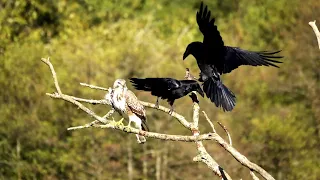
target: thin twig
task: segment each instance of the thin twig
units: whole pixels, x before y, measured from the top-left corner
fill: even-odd
[[[251,170],[250,173],[251,177],[252,175],[253,180],[259,180],[259,179]]]
[[[108,91],[108,88],[101,87],[93,85],[92,85],[85,83],[80,83],[80,85],[94,89],[106,91]]]
[[[52,64],[51,64],[49,56],[46,60],[46,58],[41,58],[42,62],[43,62],[48,65],[51,71],[53,79],[55,86],[56,89],[59,95],[63,94],[62,93],[62,92],[58,83],[57,76]]]
[[[320,33],[315,23],[316,23],[316,20],[312,21],[310,21],[309,24],[312,28],[316,36],[318,42],[319,50],[320,48]]]
[[[216,133],[216,132],[215,128],[213,124],[205,112],[206,111],[202,111],[202,112],[204,115],[206,119],[210,125],[214,133]]]
[[[108,119],[115,111],[115,109],[112,108],[106,115],[101,118]]]
[[[45,94],[49,96],[50,96],[50,97],[58,99],[62,99],[66,101],[76,105],[79,108],[84,111],[91,116],[97,120],[104,124],[108,123],[108,120],[106,120],[101,117],[97,115],[92,111],[88,108],[83,105],[79,102],[71,98],[70,96],[62,94],[60,95],[57,93],[52,94],[48,93]]]
[[[48,96],[56,98],[64,99],[64,100],[74,104],[78,106],[79,108],[87,113],[91,116],[103,123],[107,123],[109,121],[105,121],[107,120],[101,118],[101,117],[97,115],[92,111],[83,105],[79,102],[73,99],[69,96],[62,94],[62,92],[59,85],[56,73],[53,66],[50,61],[49,58],[45,59],[45,58],[40,59],[47,65],[48,65],[51,71],[55,86],[56,89],[58,93],[50,94],[51,93],[46,93]]]
[[[100,121],[96,120],[94,121],[93,121],[90,123],[84,125],[78,126],[67,128],[68,131],[73,130],[75,130],[87,128],[91,127],[99,122]]]
[[[218,121],[216,122],[223,128],[226,133],[228,137],[230,146],[232,146],[232,140],[230,134],[227,129],[226,126],[222,125],[223,124]]]
[[[248,168],[253,171],[257,172],[258,173],[264,178],[268,180],[275,180],[271,175],[262,168],[256,164],[252,163],[248,158],[243,155],[234,148],[228,144],[225,140],[218,135],[215,137],[215,141],[228,152],[239,162],[244,166]]]
[[[158,107],[154,104],[148,102],[140,101],[140,102],[143,106],[151,108],[162,111],[168,114],[177,119],[180,124],[181,124],[186,128],[190,130],[190,123],[181,115],[175,112],[169,113],[170,111],[170,109],[160,105]]]
[[[97,104],[100,104],[111,105],[111,103],[105,99],[98,100],[88,99],[80,98],[68,95],[65,95],[77,101],[81,102],[85,102],[91,104],[95,104],[93,105]]]
[[[91,127],[96,124],[100,122],[101,121],[96,120],[92,121],[92,122],[81,126],[71,127],[66,130],[74,130],[87,128]],[[115,111],[114,109],[111,109],[106,115],[101,118],[105,119],[108,119]]]

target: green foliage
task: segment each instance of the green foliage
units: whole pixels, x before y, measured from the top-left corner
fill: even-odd
[[[133,172],[135,179],[142,179],[142,160],[148,162],[148,179],[155,179],[157,153],[169,152],[166,166],[163,157],[162,172],[167,172],[167,179],[187,179],[191,177],[198,179],[210,179],[214,175],[203,165],[192,163],[192,157],[196,155],[194,144],[170,142],[164,143],[157,140],[148,139],[145,150],[136,144],[134,135],[129,135],[111,130],[89,129],[71,132],[66,131],[67,127],[91,122],[91,118],[71,104],[47,97],[44,93],[55,91],[49,69],[40,61],[41,57],[50,57],[58,75],[60,85],[64,93],[85,98],[100,99],[104,96],[104,92],[81,87],[79,81],[106,87],[111,86],[115,78],[146,77],[172,77],[183,80],[185,67],[190,67],[193,73],[198,74],[196,62],[191,57],[182,62],[182,55],[188,43],[203,40],[196,24],[195,13],[201,1],[169,0],[122,0],[100,1],[96,0],[68,1],[17,0],[0,2],[0,102],[0,179],[127,179],[127,145],[131,141],[133,153]],[[281,54],[285,56],[280,69],[263,67],[258,68],[242,67],[223,77],[224,82],[237,96],[237,105],[234,111],[227,113],[222,112],[206,99],[200,99],[200,107],[206,111],[212,120],[218,120],[228,127],[231,133],[235,148],[270,172],[277,179],[317,179],[320,175],[319,165],[320,117],[319,54],[315,37],[307,22],[319,16],[320,4],[315,0],[306,2],[294,0],[289,2],[284,0],[248,1],[215,0],[205,2],[217,18],[217,24],[226,45],[237,46],[252,50],[273,50],[282,49]],[[214,143],[206,143],[208,150],[219,163],[235,178],[250,179],[248,171]],[[148,110],[147,115],[151,131],[173,134],[188,134],[188,132],[169,117],[156,111]],[[188,118],[192,117],[191,101],[188,97],[176,101],[175,110]],[[156,98],[145,92],[134,91],[141,100],[155,102]],[[101,116],[108,112],[109,107],[93,105],[87,105]],[[205,121],[200,121],[201,132],[207,132],[211,129]],[[218,128],[220,134],[225,133]]]

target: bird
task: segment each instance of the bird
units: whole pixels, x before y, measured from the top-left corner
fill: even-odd
[[[131,122],[134,122],[134,127],[140,130],[149,131],[149,129],[147,125],[146,112],[145,108],[144,107],[140,102],[133,92],[128,89],[126,85],[126,81],[123,79],[118,79],[114,82],[112,91],[110,95],[111,103],[112,107],[121,115],[124,117],[129,119],[129,123],[128,126],[131,127]],[[137,139],[138,143],[142,144],[146,142],[146,138],[144,136],[138,135],[136,134]]]
[[[274,59],[282,58],[282,56],[276,56],[281,51],[252,51],[246,50],[236,47],[225,46],[222,38],[215,22],[215,18],[211,18],[211,13],[207,6],[204,7],[203,1],[201,2],[199,11],[196,14],[196,18],[199,29],[203,35],[203,42],[196,41],[189,43],[183,55],[183,61],[191,54],[196,60],[200,71],[200,76],[199,81],[203,83],[203,89],[206,95],[211,101],[215,103],[217,107],[221,107],[225,111],[230,111],[234,108],[236,100],[235,94],[223,84],[220,75],[228,73],[242,65],[261,66],[271,66],[279,68],[277,64],[282,62]]]
[[[173,105],[175,100],[183,97],[190,93],[190,92],[195,91],[199,93],[202,97],[204,97],[204,93],[197,81],[193,80],[178,80],[171,78],[143,78],[145,79],[137,78],[130,78],[130,80],[135,89],[140,90],[146,91],[150,91],[152,95],[157,96],[156,107],[159,107],[159,98],[163,99],[167,99],[168,104],[170,105],[170,110],[169,112],[171,115],[174,110]]]

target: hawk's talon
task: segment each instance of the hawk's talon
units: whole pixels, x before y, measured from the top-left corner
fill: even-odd
[[[127,126],[127,127],[131,128],[131,121],[129,119],[129,122]]]
[[[120,119],[119,121],[115,121],[113,120],[115,125],[118,126],[124,126],[123,122],[124,118]]]
[[[112,117],[112,121],[115,122],[116,122],[114,119],[114,117]]]

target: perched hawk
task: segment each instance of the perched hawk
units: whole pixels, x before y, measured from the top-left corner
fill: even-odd
[[[149,130],[146,123],[146,113],[144,107],[139,101],[133,92],[129,90],[126,86],[126,81],[122,79],[118,79],[114,82],[113,89],[111,95],[111,103],[114,109],[125,118],[129,118],[129,122],[128,126],[130,126],[132,121],[133,122],[135,123],[134,127],[141,130],[147,131]],[[146,140],[144,136],[136,135],[138,143],[142,143],[146,142]]]

